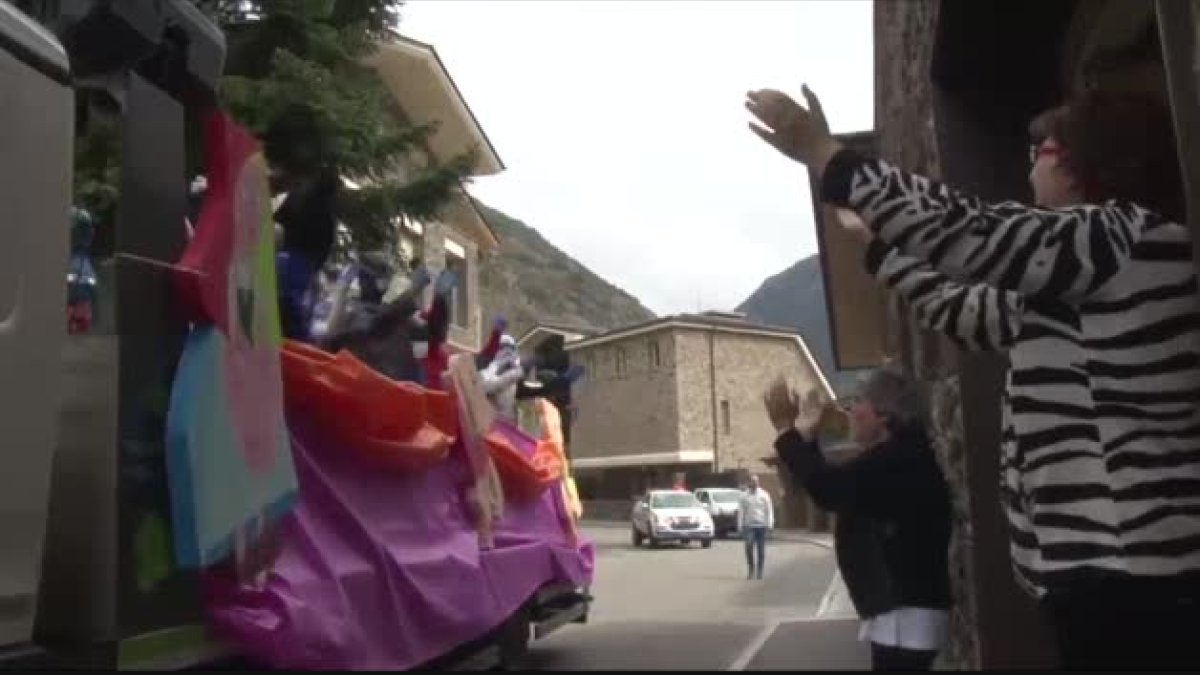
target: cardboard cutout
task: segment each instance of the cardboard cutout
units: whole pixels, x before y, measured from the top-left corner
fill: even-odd
[[[204,567],[225,557],[241,542],[250,549],[266,521],[269,525],[288,511],[298,489],[284,420],[280,361],[281,338],[275,271],[274,231],[265,163],[255,140],[220,111],[213,110],[204,120],[207,192],[194,234],[175,270],[177,299],[194,324],[183,351],[172,391],[167,426],[168,473],[170,481],[175,552],[181,567]],[[238,554],[239,568],[248,557]]]

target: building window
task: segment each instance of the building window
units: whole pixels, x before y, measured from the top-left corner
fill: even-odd
[[[397,247],[400,255],[411,270],[414,262],[418,260],[422,257],[422,248],[419,237],[407,231],[400,231],[398,238]]]
[[[463,328],[470,327],[470,304],[468,271],[466,253],[465,248],[449,239],[445,242],[445,268],[454,274],[457,280],[451,298],[450,316],[454,325]]]
[[[627,371],[626,355],[624,348],[617,347],[615,351],[615,363],[616,375],[618,378],[626,376]]]
[[[648,360],[650,368],[657,368],[661,366],[661,356],[659,344],[657,341],[651,340],[648,345]]]
[[[731,419],[730,404],[728,400],[722,400],[720,403],[722,426],[723,433],[727,435],[731,434]]]

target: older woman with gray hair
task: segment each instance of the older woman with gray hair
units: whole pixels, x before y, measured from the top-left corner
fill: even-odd
[[[863,451],[845,463],[829,463],[821,449],[819,437],[823,421],[836,407],[813,390],[802,400],[780,377],[768,388],[763,401],[778,436],[774,447],[796,485],[806,490],[818,506],[836,514],[835,545],[838,567],[862,624],[859,638],[870,642],[874,670],[929,670],[944,640],[950,596],[948,574],[948,548],[950,533],[950,500],[947,486],[923,428],[924,396],[909,378],[883,368],[865,377],[856,400],[840,412],[849,417],[851,438]]]

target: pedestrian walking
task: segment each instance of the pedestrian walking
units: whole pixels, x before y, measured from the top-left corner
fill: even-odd
[[[748,572],[748,579],[763,579],[767,532],[774,528],[774,514],[771,496],[761,486],[758,476],[751,475],[749,483],[739,501],[738,520],[739,531],[743,534]]]

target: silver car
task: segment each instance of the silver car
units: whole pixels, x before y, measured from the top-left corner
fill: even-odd
[[[674,541],[686,544],[696,540],[705,548],[711,547],[715,529],[712,518],[692,493],[684,490],[651,490],[634,507],[631,517],[632,544],[640,547],[644,541],[648,541],[654,546],[667,541]]]

